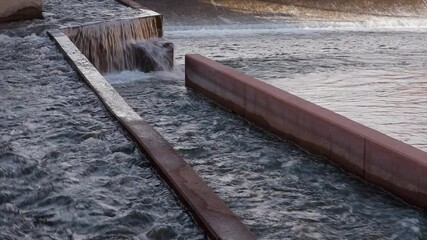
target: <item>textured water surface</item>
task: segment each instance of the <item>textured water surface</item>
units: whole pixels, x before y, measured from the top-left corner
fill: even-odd
[[[262,239],[424,239],[427,235],[427,216],[424,211],[409,206],[378,188],[345,172],[325,159],[308,153],[294,145],[266,133],[184,87],[182,71],[185,53],[200,53],[346,116],[422,149],[427,147],[426,76],[426,28],[417,28],[417,21],[410,27],[402,25],[394,27],[404,22],[395,19],[388,22],[373,22],[371,26],[357,22],[274,23],[254,23],[200,26],[176,26],[170,21],[165,36],[175,44],[177,68],[176,72],[149,74],[126,72],[108,75],[109,80],[140,114],[155,126],[242,219]]]
[[[372,26],[379,27],[426,27],[427,19],[427,0],[421,0],[330,0],[326,1],[312,0],[188,0],[184,1],[168,0],[134,0],[145,6],[163,14],[167,29],[179,27],[198,26],[202,28],[219,25],[229,26],[234,25],[266,23],[270,24],[287,25],[291,22],[297,22],[300,27],[308,23],[320,26],[359,26],[368,27]]]
[[[0,25],[0,239],[200,239],[204,237],[174,196],[150,168],[148,163],[90,90],[81,82],[46,35],[46,29],[133,16],[141,13],[111,1],[47,0],[44,4],[44,19]],[[158,129],[208,183],[261,239],[424,239],[427,235],[427,218],[425,212],[409,206],[385,192],[343,171],[322,158],[307,153],[294,145],[262,131],[184,87],[182,70],[177,72],[152,74],[126,73],[109,75],[109,79],[138,112]],[[359,22],[334,21],[310,22],[260,22],[258,16],[232,11],[233,18],[221,15],[212,17],[225,25],[187,27],[186,22],[194,23],[194,12],[184,23],[170,24],[166,36],[176,45],[178,69],[182,68],[183,54],[189,52],[201,53],[322,105],[423,149],[426,145],[425,118],[426,32],[423,20],[404,18]],[[288,19],[289,15],[274,14],[278,18]]]
[[[43,0],[43,15],[44,19],[38,19],[0,24],[0,30],[2,34],[6,34],[10,36],[25,36],[30,34],[45,35],[47,29],[57,29],[61,27],[73,26],[78,25],[117,19],[133,17],[143,13],[142,12],[117,3],[116,1],[96,0],[83,1],[75,0],[66,1],[52,0]]]
[[[257,235],[261,239],[422,239],[427,237],[427,215],[423,211],[409,206],[378,188],[344,171],[323,158],[310,154],[290,143],[282,140],[257,128],[192,91],[185,88],[182,72],[169,73],[147,74],[136,72],[126,72],[108,75],[110,81],[131,106],[154,126],[179,152],[230,207]]]
[[[166,32],[169,39],[175,43],[178,64],[183,64],[183,55],[187,53],[200,53],[292,93],[336,112],[423,150],[427,151],[427,48],[427,31],[377,30],[364,31],[356,30],[276,29],[266,31],[259,29],[245,29],[228,31],[222,36],[218,36],[221,30],[205,30],[203,35],[200,31],[187,31],[185,38],[180,31]]]
[[[44,1],[46,19],[1,25],[0,30],[0,239],[179,239],[205,239],[203,235],[169,189],[150,167],[149,163],[110,115],[93,93],[79,79],[52,42],[48,39],[44,30],[69,24],[129,15],[133,12],[113,1]]]

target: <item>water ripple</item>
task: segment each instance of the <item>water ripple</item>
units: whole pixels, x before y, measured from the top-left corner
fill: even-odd
[[[127,8],[113,1],[59,1],[43,1],[46,19],[5,24],[0,27],[0,214],[0,239],[188,239],[205,239],[203,235],[169,189],[150,167],[149,163],[119,126],[106,111],[93,93],[80,81],[76,74],[46,35],[45,30],[63,25],[135,14]]]
[[[296,146],[266,133],[190,90],[185,90],[183,80],[164,79],[158,82],[159,74],[142,74],[140,81],[121,82],[115,86],[121,94],[148,121],[173,145],[202,177],[227,203],[234,212],[262,239],[421,239],[427,235],[427,218],[421,210],[409,206],[380,189],[344,171],[323,158],[308,153]]]

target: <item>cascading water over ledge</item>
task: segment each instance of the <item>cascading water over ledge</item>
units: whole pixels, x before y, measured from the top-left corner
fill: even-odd
[[[211,239],[255,239],[254,235],[215,193],[172,147],[162,136],[131,108],[100,73],[128,70],[159,71],[172,70],[173,62],[173,44],[162,39],[162,17],[157,15],[140,18],[123,20],[116,22],[98,23],[66,28],[61,31],[53,30],[48,32],[49,36],[54,40],[72,66],[94,91],[103,103],[128,132],[147,156],[152,165],[191,213],[194,219]]]
[[[156,71],[170,71],[173,69],[174,55],[173,50],[174,44],[163,39],[150,39],[148,40],[140,41],[131,44],[131,51],[134,52],[133,56],[137,69],[145,72]]]
[[[139,56],[135,56],[136,52],[133,44],[152,38],[159,38],[163,36],[162,27],[162,17],[159,15],[153,16],[130,19],[126,19],[115,22],[97,23],[67,28],[63,31],[77,47],[101,73],[113,72],[117,71],[141,69]]]

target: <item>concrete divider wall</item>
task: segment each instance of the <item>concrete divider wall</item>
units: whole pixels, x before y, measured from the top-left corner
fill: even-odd
[[[64,33],[58,30],[48,31],[49,36],[54,40],[59,48],[75,70],[92,89],[112,115],[121,123],[145,154],[153,167],[163,179],[171,188],[179,199],[187,208],[196,221],[210,239],[239,239],[246,240],[255,239],[255,237],[249,230],[214,192],[158,132],[141,118],[126,102],[119,94],[97,70]]]
[[[322,155],[341,166],[346,170],[380,186],[412,204],[427,209],[427,153],[319,106],[214,61],[199,55],[187,55],[185,61],[186,86],[200,92],[218,103],[268,131],[294,142],[316,154]]]

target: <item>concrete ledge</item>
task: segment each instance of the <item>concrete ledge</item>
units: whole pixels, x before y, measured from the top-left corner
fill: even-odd
[[[38,18],[43,18],[42,13],[42,0],[0,0],[0,22],[8,22],[22,20],[26,20]]]
[[[134,70],[138,69],[135,60],[137,59],[132,48],[130,48],[132,42],[137,42],[153,38],[160,38],[163,34],[162,25],[162,16],[151,11],[143,11],[140,15],[133,18],[126,18],[100,22],[92,22],[77,26],[71,26],[61,29],[98,70],[102,73],[129,70]]]
[[[154,168],[175,193],[180,200],[188,209],[199,225],[211,239],[255,239],[254,235],[245,226],[232,212],[226,205],[184,160],[177,154],[166,140],[154,129],[141,118],[126,102],[104,78],[63,32],[59,31],[49,31],[49,36],[55,41],[57,45],[71,65],[86,82],[98,96],[105,106],[114,116],[128,131],[138,144],[141,150],[146,153],[149,160]]]
[[[411,204],[427,209],[427,157],[427,153],[335,113],[261,81],[209,59],[199,55],[186,55],[185,64],[186,86],[200,92],[218,103],[268,131],[286,139],[290,140],[314,153],[325,156],[345,169],[361,177],[382,187]]]

